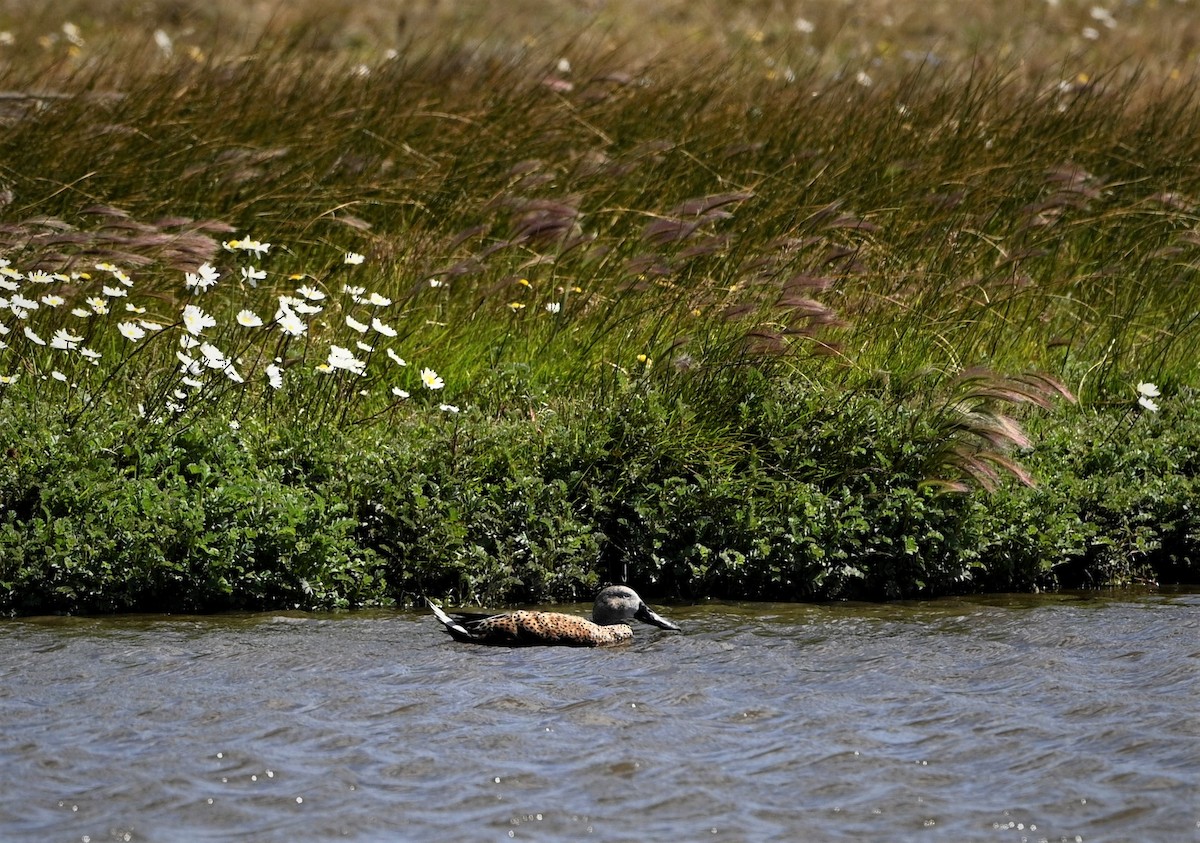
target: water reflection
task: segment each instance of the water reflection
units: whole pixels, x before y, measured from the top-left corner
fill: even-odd
[[[159,840],[423,839],[450,834],[470,839],[987,840],[1196,839],[1200,834],[1200,729],[1194,711],[1200,679],[1200,593],[1180,591],[1008,597],[879,605],[712,604],[668,609],[685,635],[642,629],[629,647],[598,651],[557,648],[509,650],[454,644],[428,614],[376,612],[339,616],[285,614],[183,618],[41,619],[0,622],[0,836],[3,840]]]

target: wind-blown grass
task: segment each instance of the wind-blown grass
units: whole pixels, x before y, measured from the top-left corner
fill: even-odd
[[[203,53],[159,45],[127,59],[102,41],[60,58],[3,65],[6,130],[2,136],[0,417],[14,436],[0,500],[11,561],[0,572],[9,609],[345,605],[454,589],[467,598],[566,598],[606,578],[657,581],[666,591],[787,597],[873,596],[1042,585],[1114,579],[1193,569],[1193,533],[1137,533],[1143,560],[1117,565],[1096,547],[1124,546],[1063,491],[1051,541],[1000,526],[996,514],[1050,474],[1072,489],[1073,465],[1042,463],[1032,449],[1060,423],[1096,434],[1102,451],[1173,417],[1195,387],[1200,114],[1191,86],[1150,69],[1069,78],[1011,63],[910,63],[856,75],[829,71],[826,54],[803,69],[764,73],[754,48],[713,54],[699,65],[636,62],[580,38],[552,51],[519,51],[499,40],[382,55],[362,49],[312,53],[314,27],[289,42],[264,35],[253,52]],[[112,524],[169,512],[174,496],[198,495],[168,554],[140,527],[98,551],[93,497],[58,494],[85,474],[113,494]],[[59,437],[81,450],[41,485]],[[256,519],[228,515],[261,485]],[[944,495],[980,487],[991,497]],[[292,461],[322,463],[314,476]]]

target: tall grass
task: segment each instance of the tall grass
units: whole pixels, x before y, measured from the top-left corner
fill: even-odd
[[[983,66],[965,81],[926,67],[868,89],[849,82],[794,81],[746,79],[736,66],[717,65],[688,78],[619,80],[582,61],[569,91],[547,85],[537,67],[456,54],[389,60],[368,73],[286,52],[206,65],[185,61],[146,71],[120,91],[85,91],[14,117],[2,141],[7,190],[4,252],[26,268],[71,273],[103,260],[133,271],[160,296],[176,295],[181,273],[220,256],[219,238],[236,229],[278,242],[264,293],[292,274],[323,280],[347,249],[367,253],[370,286],[397,302],[406,343],[437,351],[468,371],[511,357],[550,376],[630,368],[637,358],[697,360],[697,350],[793,359],[811,378],[842,381],[932,367],[952,375],[972,365],[1052,371],[1099,400],[1134,378],[1181,379],[1189,364],[1197,300],[1193,281],[1196,105],[1187,87],[1170,87],[1149,98],[1140,79],[1067,90]],[[92,87],[82,69],[63,88]]]

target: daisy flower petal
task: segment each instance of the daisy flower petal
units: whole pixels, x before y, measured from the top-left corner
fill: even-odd
[[[239,312],[236,317],[238,324],[244,327],[259,327],[263,325],[262,319],[251,310],[245,309]]]
[[[420,374],[421,379],[426,388],[433,390],[438,390],[444,388],[444,381],[436,372],[430,368],[423,368]]]

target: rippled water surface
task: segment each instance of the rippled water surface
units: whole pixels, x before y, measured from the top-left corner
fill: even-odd
[[[6,841],[275,840],[847,840],[1200,840],[1200,592],[1174,592],[991,598],[882,606],[713,605],[659,608],[685,628],[682,636],[642,626],[633,645],[601,651],[561,648],[498,650],[453,643],[428,614],[273,615],[0,621],[0,838]]]

